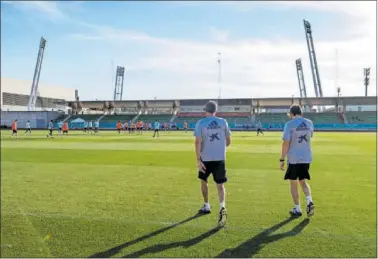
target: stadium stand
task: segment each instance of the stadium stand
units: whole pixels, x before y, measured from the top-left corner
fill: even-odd
[[[121,123],[128,122],[133,119],[138,115],[136,114],[122,114],[118,115],[114,114],[112,115],[105,115],[100,121],[100,128],[109,129],[113,129],[116,127],[116,123],[119,121],[123,122]]]
[[[102,116],[99,114],[83,114],[79,115],[72,115],[69,120],[68,122],[70,122],[78,118],[82,119],[86,121],[94,121],[98,119],[98,118]]]
[[[106,122],[117,123],[119,121],[123,122],[127,121],[128,122],[133,119],[133,118],[137,116],[136,114],[129,114],[125,115],[105,115],[101,121],[102,122]]]
[[[137,120],[139,121],[148,122],[153,122],[157,120],[158,121],[161,123],[166,123],[170,122],[171,118],[172,118],[173,114],[141,114],[138,118]]]
[[[62,114],[59,116],[55,119],[54,118],[54,122],[59,122],[64,120],[67,116],[68,115]]]
[[[366,124],[377,123],[377,112],[371,111],[361,111],[359,112],[347,112],[345,113],[348,123],[353,124]]]
[[[305,112],[304,117],[309,119],[315,124],[344,124],[344,122],[341,117],[339,113],[334,112],[330,112],[328,113],[306,113]]]
[[[305,112],[304,117],[313,121],[316,129],[329,130],[372,130],[377,128],[377,117],[375,101],[375,97],[346,97],[338,99],[327,97],[327,98],[309,98],[298,100],[287,98],[241,99],[230,99],[218,100],[219,108],[218,116],[225,118],[232,129],[253,129],[257,122],[261,122],[263,127],[269,130],[282,130],[285,123],[289,120],[286,110],[293,103],[310,103],[316,107],[320,105],[328,105],[327,111],[317,112],[315,108],[310,112]],[[171,122],[176,124],[178,128],[183,128],[184,121],[188,123],[188,127],[193,129],[198,120],[204,117],[203,107],[208,100],[204,99],[190,100],[165,100],[143,101],[71,101],[66,105],[73,110],[65,114],[54,112],[47,116],[13,113],[8,115],[3,112],[13,105],[15,109],[28,104],[28,97],[20,94],[11,94],[7,91],[2,93],[5,105],[2,114],[2,125],[10,125],[15,118],[21,119],[20,124],[24,124],[29,117],[33,128],[45,128],[50,117],[56,122],[69,119],[69,122],[79,118],[88,121],[100,120],[100,129],[114,129],[117,122],[142,121],[152,123],[157,119],[160,123]],[[63,100],[46,97],[47,107]],[[338,106],[339,102],[344,105]],[[121,112],[126,109],[127,113]],[[44,106],[42,102],[38,103]]]
[[[234,124],[248,125],[252,124],[252,122],[250,118],[250,114],[248,113],[238,113],[234,112],[236,113],[220,113],[216,115],[227,120],[229,124],[231,124],[236,125]]]
[[[174,122],[176,123],[179,128],[183,128],[183,125],[186,121],[188,124],[188,128],[194,128],[197,121],[205,116],[203,112],[201,113],[178,113]]]
[[[259,114],[255,114],[255,121],[262,121],[260,122],[264,125],[278,124],[282,124],[286,123],[289,119],[287,113],[261,113]],[[264,127],[266,127],[265,125]]]

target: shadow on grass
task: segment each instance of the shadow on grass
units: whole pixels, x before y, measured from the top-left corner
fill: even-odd
[[[215,234],[220,230],[223,228],[221,227],[216,227],[194,238],[184,241],[182,241],[174,242],[166,244],[159,244],[148,247],[132,253],[127,255],[123,256],[123,258],[135,258],[142,257],[147,254],[153,253],[157,253],[162,252],[169,249],[181,247],[183,248],[187,248],[195,245],[207,238]]]
[[[127,247],[143,241],[149,238],[153,237],[169,230],[173,228],[183,224],[200,217],[204,215],[199,213],[198,214],[183,220],[179,222],[160,229],[145,235],[137,238],[115,247],[109,249],[105,251],[99,252],[88,257],[91,258],[108,258],[113,256],[117,254],[123,249]]]
[[[246,241],[235,248],[231,249],[226,249],[214,258],[249,258],[253,256],[258,253],[260,249],[262,249],[264,245],[275,242],[281,239],[297,235],[309,224],[310,220],[307,218],[302,221],[291,230],[280,234],[270,235],[273,232],[277,230],[292,221],[295,218],[289,218],[277,224]]]

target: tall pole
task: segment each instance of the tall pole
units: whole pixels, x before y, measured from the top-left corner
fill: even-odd
[[[112,58],[111,63],[111,78],[112,84],[111,82],[112,88],[115,84],[114,79],[114,62]],[[115,101],[116,92],[114,89],[114,99]]]
[[[364,78],[365,92],[365,96],[368,96],[368,89],[370,78],[370,68],[364,68]]]
[[[337,90],[339,86],[338,85],[338,65],[339,67],[338,58],[338,50],[336,47],[335,52],[335,87]]]
[[[218,56],[218,65],[219,69],[218,74],[218,81],[219,93],[218,98],[220,101],[221,97],[221,54],[219,51]]]
[[[37,59],[37,60],[34,73],[33,80],[31,88],[31,92],[29,98],[28,107],[28,111],[31,111],[35,109],[36,102],[38,93],[38,87],[41,70],[45,47],[46,45],[46,40],[42,37],[41,37]]]

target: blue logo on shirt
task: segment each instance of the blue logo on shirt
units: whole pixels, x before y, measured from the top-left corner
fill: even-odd
[[[303,141],[308,142],[307,138],[307,134],[303,135],[298,137],[298,143],[302,143]]]
[[[301,124],[296,127],[296,131],[304,131],[308,130],[308,128],[305,122],[302,122]]]
[[[215,139],[220,140],[219,136],[218,138],[218,133],[214,133],[216,134],[212,134],[210,137],[210,142],[213,142]]]
[[[219,124],[218,125],[217,121],[212,121],[207,127],[207,129],[217,129],[221,128]]]

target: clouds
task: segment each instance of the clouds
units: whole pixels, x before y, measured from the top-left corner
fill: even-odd
[[[228,40],[230,32],[227,30],[223,30],[213,27],[209,27],[209,32],[213,39],[218,42],[224,42]]]
[[[2,1],[3,4],[7,5],[11,5],[18,9],[27,13],[37,12],[52,20],[66,20],[68,17],[62,12],[58,6],[58,2],[50,1]]]
[[[106,25],[100,21],[95,24],[82,20],[76,24],[81,28],[80,32],[74,31],[67,36],[73,42],[85,42],[90,45],[95,43],[111,49],[109,60],[97,60],[108,64],[110,59],[114,58],[117,64],[126,66],[127,95],[129,99],[137,98],[144,99],[156,97],[161,98],[215,98],[218,93],[218,72],[217,53],[222,52],[222,97],[275,97],[299,95],[295,64],[296,58],[302,58],[308,95],[314,97],[314,92],[305,36],[302,30],[303,39],[295,39],[285,36],[284,32],[277,38],[232,38],[232,32],[217,24],[205,25],[211,40],[188,39],[184,40],[178,37],[165,37],[149,34],[139,30]],[[327,15],[338,15],[344,24],[329,24],[328,30],[333,33],[332,38],[317,40],[317,33],[323,29],[313,25],[315,44],[324,96],[336,96],[335,81],[335,48],[339,52],[338,82],[342,89],[342,95],[360,95],[364,94],[363,79],[363,68],[372,66],[370,93],[376,94],[374,86],[376,82],[375,67],[376,61],[375,2],[279,2],[219,2],[205,3],[226,6],[233,12],[246,12],[259,10],[269,16],[269,10],[284,12],[296,10],[306,16],[306,12],[316,10]],[[80,86],[81,97],[98,98],[104,94],[89,91],[85,81],[74,84]],[[61,9],[56,5],[41,6],[36,4],[42,14],[59,16]],[[197,2],[190,7],[193,12],[202,2]],[[247,31],[251,28],[242,24]],[[103,77],[97,81],[104,81]],[[96,53],[90,53],[93,57]],[[78,51],[88,51],[84,49]]]

